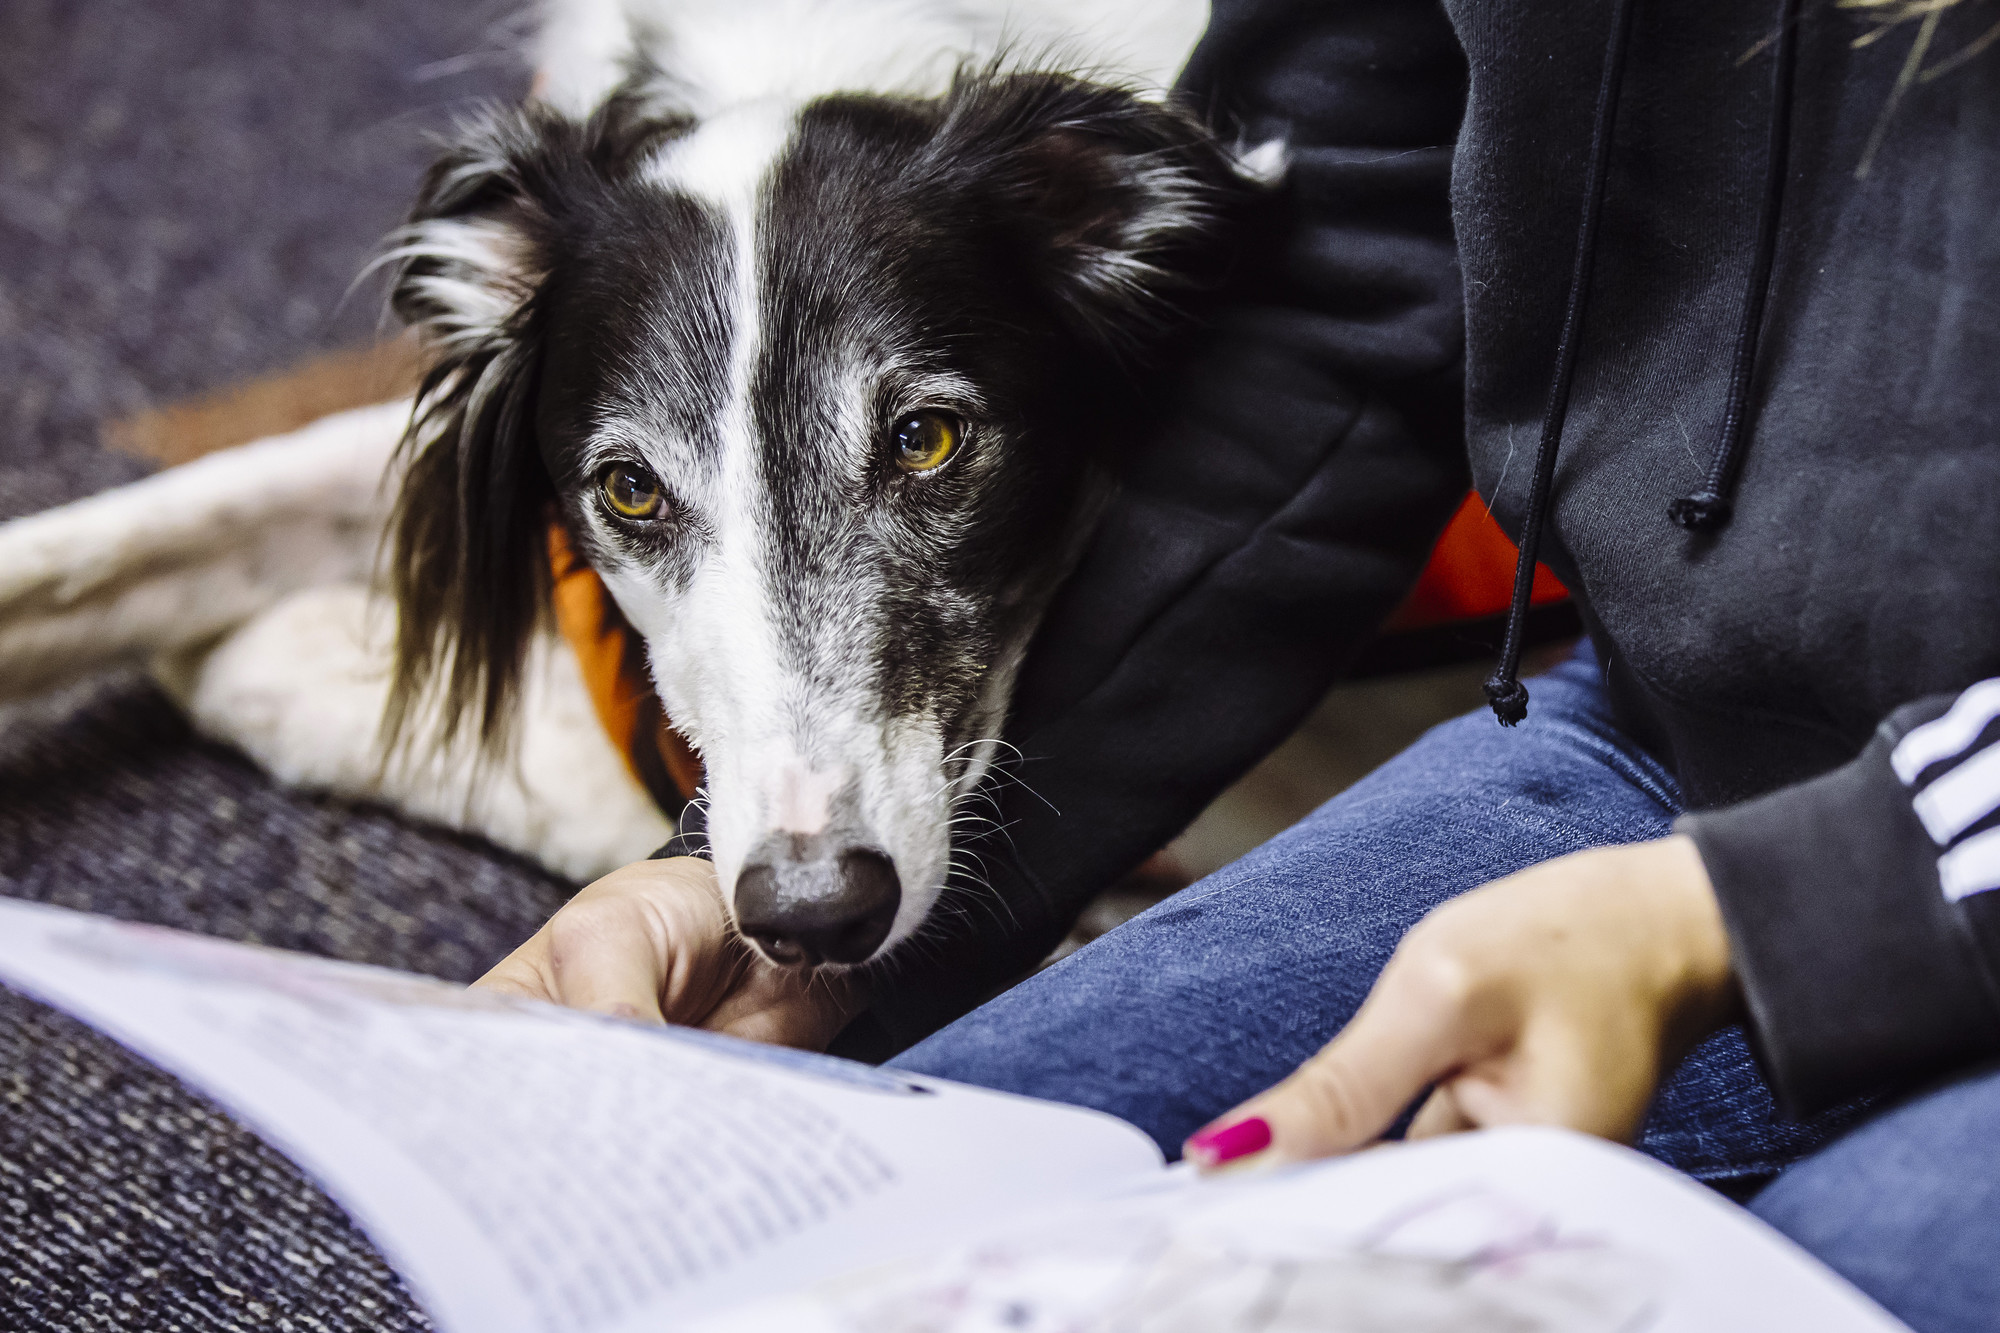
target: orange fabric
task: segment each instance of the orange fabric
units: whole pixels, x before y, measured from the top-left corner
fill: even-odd
[[[1477,492],[1469,492],[1437,543],[1416,587],[1388,623],[1385,631],[1390,633],[1505,614],[1510,604],[1518,549],[1502,530]],[[1545,565],[1537,563],[1531,595],[1531,606],[1560,602],[1569,598],[1568,590]]]
[[[700,760],[682,736],[673,729],[648,679],[643,642],[625,621],[596,573],[576,554],[561,522],[549,523],[548,548],[552,582],[552,603],[558,629],[574,652],[599,721],[637,780],[664,804],[673,796],[684,802],[695,794],[703,777]],[[661,791],[663,777],[672,790]]]

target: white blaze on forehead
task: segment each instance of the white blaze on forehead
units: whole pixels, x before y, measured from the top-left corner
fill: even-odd
[[[793,832],[817,832],[829,823],[833,788],[818,781],[795,781],[788,799],[780,775],[796,767],[802,738],[792,736],[787,702],[796,686],[783,660],[765,549],[765,505],[750,393],[764,335],[758,304],[756,228],[761,192],[792,137],[797,108],[789,102],[770,100],[730,108],[664,147],[644,171],[650,181],[705,204],[723,221],[733,253],[729,289],[729,383],[714,433],[719,455],[702,473],[697,501],[709,539],[687,588],[665,605],[642,573],[606,581],[648,643],[656,683],[669,712],[703,751],[710,788],[709,832],[723,884],[731,884],[743,859],[783,812]],[[629,602],[653,602],[635,616]]]
[[[716,432],[721,454],[705,509],[714,548],[690,592],[692,598],[713,601],[708,613],[741,635],[723,646],[738,670],[732,691],[739,700],[754,699],[766,710],[780,701],[785,681],[777,659],[778,637],[770,618],[775,610],[766,583],[759,456],[751,392],[762,343],[763,323],[758,303],[757,224],[761,190],[792,137],[797,108],[781,101],[763,101],[735,107],[667,146],[647,170],[662,185],[710,204],[722,217],[734,248],[730,312],[729,384]]]
[[[715,205],[740,226],[739,238],[748,232],[757,193],[790,140],[796,123],[799,104],[787,99],[772,98],[743,103],[713,115],[685,135],[667,143],[645,169],[645,177],[665,187]]]

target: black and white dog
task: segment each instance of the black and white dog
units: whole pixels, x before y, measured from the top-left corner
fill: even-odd
[[[947,881],[954,810],[991,768],[1017,667],[1049,597],[1077,553],[1138,415],[1134,372],[1168,326],[1188,275],[1211,261],[1217,215],[1248,173],[1189,117],[1128,84],[1050,70],[1048,52],[1076,53],[1156,88],[1180,61],[1204,17],[1200,6],[1109,3],[995,7],[906,0],[558,0],[541,38],[539,98],[465,126],[432,170],[408,225],[393,241],[394,303],[435,356],[417,404],[365,410],[0,528],[0,678],[19,691],[122,656],[147,655],[201,723],[297,785],[363,795],[488,835],[580,876],[644,854],[670,830],[610,753],[547,620],[546,526],[553,511],[646,645],[658,696],[705,763],[707,837],[740,927],[777,961],[860,964],[917,932]],[[512,754],[512,782],[478,778],[480,752]],[[376,579],[394,590],[395,628],[366,609]],[[375,746],[384,713],[407,742],[386,766]]]

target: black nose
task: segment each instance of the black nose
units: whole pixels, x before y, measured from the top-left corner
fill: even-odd
[[[765,840],[739,873],[734,893],[740,930],[774,961],[784,964],[857,963],[869,958],[888,936],[900,902],[900,882],[890,858],[872,849],[849,847],[834,851],[822,839],[781,836]]]

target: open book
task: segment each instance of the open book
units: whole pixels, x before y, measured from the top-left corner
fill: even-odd
[[[493,997],[416,976],[268,951],[43,907],[0,901],[0,982],[79,1016],[214,1098],[308,1170],[373,1239],[447,1333],[598,1333],[679,1330],[755,1333],[1188,1333],[1501,1329],[1558,1333],[1812,1329],[1817,1333],[1897,1329],[1898,1323],[1749,1215],[1635,1153],[1561,1131],[1508,1129],[1380,1150],[1293,1171],[1198,1180],[1164,1160],[1140,1131],[1105,1115],[677,1029],[662,1029]]]

